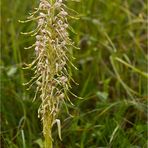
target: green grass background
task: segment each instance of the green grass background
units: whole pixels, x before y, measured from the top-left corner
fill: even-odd
[[[69,112],[72,116],[68,115],[64,105],[61,109],[59,116],[62,125],[62,141],[59,140],[56,125],[53,129],[54,147],[57,148],[147,148],[147,111],[148,85],[147,65],[148,67],[147,44],[147,6],[146,1],[142,0],[80,0],[74,1],[68,0],[67,5],[76,12],[69,10],[70,15],[80,18],[78,19],[69,19],[69,22],[74,31],[69,30],[70,36],[79,50],[73,49],[73,54],[76,59],[73,62],[78,70],[71,69],[72,76],[79,85],[72,84],[72,92],[84,99],[81,100],[71,96],[70,97],[75,106],[68,104]],[[20,32],[32,30],[36,25],[32,23],[24,24],[20,24],[17,20],[25,20],[29,12],[33,11],[33,8],[38,6],[38,0],[2,0],[1,3],[1,64],[0,82],[1,90],[1,148],[43,148],[42,126],[37,116],[37,112],[40,102],[39,98],[34,102],[32,102],[34,94],[35,87],[28,91],[22,84],[30,79],[32,72],[22,70],[23,64],[32,61],[34,57],[34,50],[24,50],[24,47],[33,44],[34,39],[28,36],[21,35]]]

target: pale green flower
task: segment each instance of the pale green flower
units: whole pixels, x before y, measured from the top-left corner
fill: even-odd
[[[72,43],[67,30],[69,26],[67,20],[68,13],[65,10],[65,6],[61,0],[40,0],[39,7],[29,16],[27,21],[23,22],[33,21],[37,21],[37,26],[35,30],[24,34],[30,34],[36,37],[36,43],[31,46],[25,49],[33,48],[35,49],[36,57],[32,63],[28,65],[28,68],[34,69],[34,76],[29,83],[31,87],[35,82],[37,86],[34,101],[38,93],[42,101],[42,102],[38,111],[38,114],[42,121],[43,125],[43,132],[45,139],[45,148],[49,148],[52,147],[52,142],[51,129],[55,122],[58,126],[58,133],[61,140],[60,121],[57,117],[60,107],[65,98],[69,100],[66,93],[69,91],[70,85],[69,81],[70,79],[67,68],[67,64],[72,62],[69,59],[70,55],[69,48]]]

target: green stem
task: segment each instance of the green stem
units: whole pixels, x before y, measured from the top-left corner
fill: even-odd
[[[51,123],[52,119],[51,121],[51,115],[50,117],[48,113],[45,118],[44,116],[43,123],[43,131],[45,140],[44,143],[44,148],[52,148],[52,136],[51,132],[52,126],[52,121]]]

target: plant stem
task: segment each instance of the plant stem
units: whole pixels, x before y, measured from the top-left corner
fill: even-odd
[[[52,125],[51,120],[52,122],[51,118],[51,115],[47,114],[43,121],[43,131],[45,140],[44,143],[44,148],[52,148],[52,137],[51,133]]]

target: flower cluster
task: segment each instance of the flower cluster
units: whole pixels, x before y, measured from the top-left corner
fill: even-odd
[[[35,30],[28,33],[36,36],[36,40],[35,44],[28,48],[35,47],[36,58],[32,63],[27,66],[34,68],[35,70],[35,74],[34,78],[30,82],[34,81],[37,85],[36,94],[40,92],[40,97],[42,100],[42,102],[38,112],[39,116],[43,122],[43,131],[44,135],[49,134],[47,128],[52,128],[53,124],[56,120],[56,117],[61,104],[64,100],[67,95],[65,96],[66,92],[68,91],[70,86],[69,79],[70,79],[67,68],[67,62],[70,62],[69,57],[69,52],[70,54],[68,47],[73,44],[70,39],[67,30],[68,26],[67,18],[68,14],[65,10],[65,6],[61,0],[53,0],[49,2],[49,0],[40,0],[39,6],[36,11],[31,14],[27,21],[31,21],[33,20],[37,21],[37,26]]]
[[[41,106],[39,110],[39,114],[41,114],[41,117],[44,118],[46,113],[50,111],[51,117],[52,115],[54,120],[59,107],[60,100],[61,102],[64,97],[64,89],[68,88],[68,74],[67,70],[65,66],[67,62],[68,58],[66,52],[67,54],[67,46],[70,42],[70,40],[67,32],[67,28],[68,26],[66,16],[68,15],[62,7],[64,5],[61,0],[57,0],[55,3],[51,4],[46,0],[41,0],[39,7],[40,13],[39,12],[38,27],[40,29],[37,34],[36,37],[35,49],[38,60],[37,64],[36,73],[39,75],[38,78],[41,78],[37,80],[38,88],[41,92],[42,105]]]

